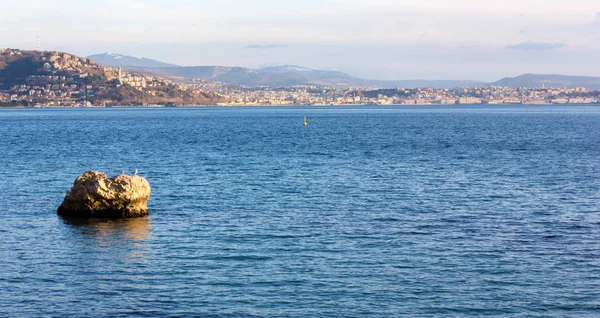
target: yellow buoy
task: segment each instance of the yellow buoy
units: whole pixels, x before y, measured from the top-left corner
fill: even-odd
[[[304,117],[304,126],[307,126],[308,125],[306,117]]]

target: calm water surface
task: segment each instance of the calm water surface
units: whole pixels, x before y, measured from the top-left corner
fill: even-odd
[[[600,315],[600,106],[519,106],[511,107],[333,108],[242,108],[50,110],[0,110],[0,316],[85,316],[326,317],[468,316],[491,315],[510,317],[596,317]],[[85,170],[101,170],[113,174],[138,168],[153,186],[149,218],[123,221],[69,220],[56,216],[56,210],[74,179]],[[302,126],[303,117],[308,116],[309,127]]]

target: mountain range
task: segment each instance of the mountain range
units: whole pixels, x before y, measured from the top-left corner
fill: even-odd
[[[141,58],[111,53],[91,55],[87,58],[103,65],[115,67],[121,67],[126,70],[153,76],[158,76],[185,81],[197,80],[212,81],[248,86],[283,86],[306,85],[318,85],[339,87],[406,88],[449,88],[479,86],[486,85],[515,87],[538,88],[544,87],[551,88],[565,88],[583,87],[589,90],[600,90],[600,77],[595,77],[537,74],[526,74],[515,77],[507,77],[495,82],[487,82],[471,80],[373,80],[357,78],[341,71],[331,70],[317,70],[298,66],[288,65],[268,67],[259,69],[253,69],[242,67],[214,66],[180,66],[145,58]]]
[[[96,62],[103,65],[114,67],[118,67],[120,66],[130,68],[128,67],[150,68],[177,67],[178,65],[171,64],[158,61],[150,59],[137,57],[129,56],[107,52],[107,53],[98,54],[89,56],[87,58]]]

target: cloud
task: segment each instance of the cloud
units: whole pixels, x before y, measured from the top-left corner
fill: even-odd
[[[251,45],[246,45],[242,48],[247,49],[270,49],[283,48],[287,47],[287,45],[281,44],[249,44]]]
[[[505,48],[511,49],[524,50],[537,51],[550,50],[562,48],[568,46],[566,43],[540,42],[536,42],[529,41],[516,44],[509,45]]]
[[[597,19],[600,19],[600,12],[597,12],[595,16]]]

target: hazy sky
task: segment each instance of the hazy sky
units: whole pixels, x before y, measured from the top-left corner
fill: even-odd
[[[233,65],[257,67],[279,64],[292,64],[316,68],[337,69],[362,77],[384,79],[467,79],[490,80],[527,73],[555,73],[600,76],[600,0],[321,0],[72,0],[0,0],[0,47],[34,49],[39,35],[41,49],[69,51],[79,55],[88,55],[107,51],[151,58],[182,65]]]

